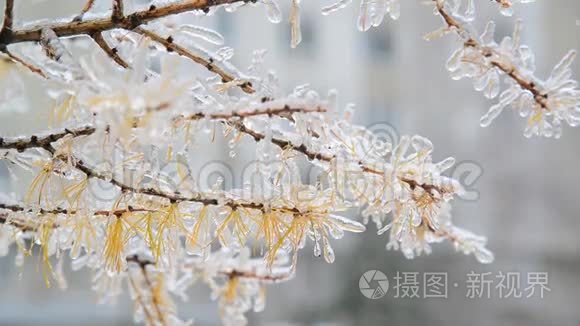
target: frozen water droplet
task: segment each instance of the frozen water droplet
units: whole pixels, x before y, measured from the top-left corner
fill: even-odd
[[[323,250],[325,261],[328,263],[333,263],[335,260],[335,256],[333,248],[331,246],[327,237],[323,237],[322,239],[323,245]]]
[[[474,254],[476,258],[480,263],[484,264],[488,264],[494,261],[494,254],[490,251],[484,248],[477,248]]]

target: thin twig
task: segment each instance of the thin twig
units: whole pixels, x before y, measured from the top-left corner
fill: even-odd
[[[0,202],[0,209],[17,213],[34,213],[39,217],[49,215],[62,215],[73,216],[79,212],[73,209],[56,208],[50,209],[42,208],[38,209],[26,208],[24,206],[16,204],[6,204]],[[0,224],[10,225],[14,226],[24,232],[34,232],[38,230],[40,223],[33,221],[26,221],[9,218],[8,213],[0,212]],[[130,206],[124,209],[111,210],[99,210],[94,212],[92,216],[115,216],[119,217],[128,212],[138,213],[155,212],[156,210],[141,208],[134,208]],[[52,222],[51,227],[56,229],[60,226],[53,223]]]
[[[13,226],[17,228],[23,232],[34,232],[37,228],[34,226],[29,225],[25,222],[12,219],[9,218],[7,213],[0,213],[0,224],[9,225]]]
[[[11,52],[6,48],[1,49],[0,47],[0,51],[7,55],[13,62],[20,64],[32,72],[39,75],[44,78],[48,78],[47,76],[42,69],[38,68],[22,59]],[[5,59],[9,61],[11,60]]]
[[[224,83],[230,82],[236,79],[235,77],[217,65],[215,63],[213,58],[205,59],[193,53],[189,50],[173,42],[173,38],[171,36],[166,38],[144,28],[138,27],[132,30],[133,31],[145,36],[158,43],[166,47],[169,52],[174,52],[191,60],[203,66],[208,70],[220,76]],[[247,93],[254,93],[255,91],[250,82],[243,82],[239,87]]]
[[[203,119],[218,120],[230,120],[238,118],[242,119],[257,116],[263,115],[284,117],[288,117],[295,113],[320,113],[327,112],[326,108],[319,106],[313,108],[299,107],[291,107],[285,104],[283,107],[277,108],[270,108],[241,111],[234,111],[227,113],[211,113],[209,114],[201,112],[183,116],[180,118],[187,120],[199,120]]]
[[[168,325],[164,314],[161,307],[162,302],[159,302],[159,299],[156,294],[153,282],[150,280],[147,269],[145,265],[139,265],[143,274],[144,279],[146,284],[150,291],[151,301],[152,304],[154,308],[158,318],[162,326],[166,326]]]
[[[512,4],[510,0],[495,0],[495,2],[496,2],[503,8],[509,8],[513,5]]]
[[[15,212],[31,213],[33,212],[39,215],[49,215],[54,214],[58,215],[62,214],[67,215],[76,215],[78,211],[74,209],[66,209],[58,207],[52,209],[42,208],[38,209],[26,208],[24,206],[16,204],[6,204],[0,202],[0,209]],[[124,209],[110,210],[98,210],[92,213],[96,216],[120,216],[127,212],[140,213],[150,212],[154,212],[157,210],[145,208],[137,208],[130,206]]]
[[[136,301],[140,304],[143,310],[143,312],[148,323],[147,325],[155,325],[155,321],[151,313],[147,308],[144,301],[143,296],[139,290],[135,281],[131,273],[128,273],[128,279],[130,284],[135,292]],[[126,260],[129,261],[129,259]]]
[[[265,274],[265,275],[257,273],[253,270],[244,270],[233,268],[222,268],[217,271],[217,274],[231,278],[236,277],[244,279],[249,279],[256,280],[267,283],[273,283],[288,279],[292,276],[291,274],[275,275]],[[133,262],[137,264],[142,268],[149,265],[155,266],[155,262],[142,258],[137,255],[133,255],[126,258],[127,262]],[[196,272],[202,272],[204,264],[199,265],[192,262],[188,262],[184,264],[184,269],[190,269]]]
[[[83,16],[89,11],[91,10],[95,3],[95,0],[88,0],[85,5],[81,11],[79,15],[76,16],[73,20],[73,21],[77,22],[82,20]]]
[[[6,33],[10,33],[11,32],[13,28],[14,10],[14,0],[6,0],[3,25],[0,34]]]
[[[64,130],[41,136],[39,135],[34,135],[25,137],[9,138],[4,138],[0,137],[0,149],[15,149],[19,151],[23,151],[30,148],[43,148],[69,135],[75,137],[91,135],[95,132],[95,128],[88,126],[84,126],[73,129],[69,129],[65,128]]]
[[[235,200],[228,200],[221,204],[218,199],[205,196],[204,194],[200,193],[187,197],[177,193],[167,193],[154,188],[136,187],[128,185],[123,182],[92,169],[81,160],[73,157],[56,157],[56,149],[52,146],[50,142],[44,142],[41,144],[37,142],[33,142],[34,145],[27,146],[27,148],[42,148],[51,154],[55,159],[67,160],[69,158],[75,168],[84,173],[89,178],[94,178],[102,180],[120,188],[122,192],[127,192],[135,194],[147,195],[166,199],[172,203],[189,202],[195,202],[203,204],[205,206],[226,206],[234,210],[241,208],[259,210],[265,212],[269,210],[284,213],[298,215],[304,214],[296,208],[285,207],[283,206],[268,208],[262,203],[246,202],[239,202]]]
[[[317,160],[331,163],[336,157],[332,155],[326,154],[309,149],[306,145],[302,144],[298,146],[294,144],[290,141],[274,137],[272,137],[270,142],[284,150],[289,148],[304,155],[311,160]],[[450,191],[445,188],[429,184],[421,184],[409,178],[400,178],[400,181],[406,183],[410,188],[412,190],[418,187],[423,189],[428,194],[433,195],[433,191],[436,191],[441,194],[447,193]],[[248,127],[243,122],[237,122],[233,124],[237,130],[250,136],[257,142],[266,138],[265,135]],[[379,170],[366,165],[361,160],[357,163],[361,168],[363,172],[379,176],[384,176],[384,171]]]
[[[121,21],[124,16],[124,9],[123,0],[113,0],[112,15],[112,20],[115,21]]]
[[[52,29],[60,37],[65,37],[87,35],[92,35],[97,33],[114,29],[123,29],[130,30],[157,19],[186,12],[198,10],[206,12],[212,7],[241,2],[246,2],[246,0],[191,0],[175,3],[171,3],[161,6],[152,6],[147,9],[128,15],[115,22],[112,17],[99,18],[83,21],[48,23],[44,23],[18,30],[13,31],[10,34],[0,38],[0,43],[5,45],[24,42],[39,42],[42,29],[47,28]]]
[[[490,60],[490,65],[502,72],[518,84],[522,89],[530,92],[533,96],[536,103],[543,109],[550,110],[547,99],[549,94],[544,93],[538,86],[539,83],[533,80],[526,79],[523,73],[518,69],[516,64],[512,63],[504,63],[491,59]],[[469,47],[478,50],[485,58],[502,57],[494,49],[481,45],[462,24],[446,11],[444,1],[440,0],[432,0],[435,4],[437,11],[447,26],[450,31],[454,31],[458,36],[467,35],[468,37],[464,44],[465,47]],[[512,4],[508,1],[500,0],[495,0],[503,6]]]
[[[122,58],[120,56],[116,48],[111,48],[103,36],[103,33],[97,33],[92,36],[93,39],[105,53],[119,65],[124,68],[128,68],[130,67],[128,63]]]
[[[137,187],[130,186],[121,181],[117,180],[97,171],[85,164],[82,160],[72,157],[70,160],[75,168],[84,173],[89,178],[100,179],[120,188],[122,192],[128,192],[136,194],[148,195],[168,199],[171,203],[188,202],[195,202],[200,203],[206,206],[210,205],[215,206],[221,205],[229,207],[234,210],[241,208],[252,209],[266,211],[265,205],[260,203],[242,202],[231,200],[221,203],[215,198],[211,198],[199,193],[195,195],[188,197],[175,193],[166,193],[153,188]],[[62,132],[42,137],[32,136],[24,138],[12,139],[0,142],[0,149],[4,146],[8,149],[15,149],[24,150],[34,148],[41,148],[47,151],[56,159],[68,160],[69,158],[56,156],[56,150],[51,143],[69,134],[73,134],[69,129]],[[275,207],[271,210],[291,214],[302,214],[298,209],[287,207]],[[94,132],[90,127],[83,127],[86,129],[80,129],[76,135],[83,134],[90,134]]]

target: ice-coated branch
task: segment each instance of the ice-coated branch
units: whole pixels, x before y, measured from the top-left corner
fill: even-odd
[[[6,0],[4,14],[4,19],[2,27],[0,30],[0,39],[1,39],[11,34],[13,30],[14,10],[14,0]],[[39,75],[44,78],[46,78],[46,76],[42,70],[27,62],[18,56],[9,51],[7,45],[0,43],[0,51],[6,55],[10,59],[14,62],[21,64],[32,72]]]
[[[4,212],[0,212],[0,225],[10,225],[15,227],[23,232],[32,232],[36,230],[36,226],[32,225],[25,221],[22,221],[10,218],[9,214]]]
[[[500,43],[494,40],[495,23],[490,21],[481,35],[477,35],[472,22],[475,18],[475,0],[432,0],[428,2],[434,7],[434,13],[443,20],[444,26],[425,36],[428,41],[451,32],[461,40],[461,48],[454,52],[447,62],[447,68],[451,73],[453,79],[473,78],[475,90],[482,91],[486,97],[492,99],[499,96],[499,101],[481,118],[480,125],[486,128],[507,106],[515,109],[523,117],[528,118],[524,133],[527,138],[536,135],[560,138],[564,122],[572,127],[580,125],[580,91],[577,87],[578,82],[571,78],[572,72],[571,67],[576,55],[575,51],[569,51],[553,69],[550,75],[545,81],[535,76],[535,56],[528,46],[521,44],[521,22],[517,21],[512,37],[505,37]],[[400,12],[400,0],[361,0],[358,26],[361,31],[381,24],[385,15],[389,14],[394,19],[398,19]],[[531,3],[535,0],[491,0],[500,7],[500,12],[506,16],[512,16],[515,3]],[[346,6],[350,1],[339,0],[323,9],[323,14],[329,14]],[[501,90],[501,76],[506,76],[507,89]]]
[[[93,39],[102,50],[112,59],[120,66],[124,68],[128,68],[130,67],[128,63],[119,55],[117,49],[115,48],[111,48],[111,47],[107,42],[103,36],[103,35],[102,31],[101,33],[97,33],[92,36]]]
[[[41,40],[41,34],[42,30],[47,28],[53,30],[58,37],[65,37],[87,35],[93,35],[97,33],[114,29],[123,29],[132,30],[142,25],[157,19],[191,11],[207,11],[212,7],[240,2],[244,2],[244,0],[191,0],[187,1],[173,2],[164,5],[158,6],[153,5],[147,9],[127,15],[118,20],[111,17],[68,22],[46,23],[15,30],[0,37],[0,44],[6,45],[24,42],[37,42]]]
[[[447,67],[454,79],[473,78],[475,90],[482,91],[486,97],[492,99],[499,95],[499,102],[491,107],[481,119],[481,126],[486,127],[507,107],[512,107],[524,117],[528,117],[528,123],[524,132],[525,136],[539,135],[547,137],[560,137],[562,130],[562,121],[574,127],[580,124],[580,91],[577,87],[578,82],[572,79],[571,65],[576,55],[576,51],[570,51],[554,68],[549,78],[544,81],[534,75],[535,70],[534,53],[526,46],[521,44],[521,22],[517,20],[512,37],[506,37],[498,44],[494,39],[495,23],[489,22],[481,36],[475,35],[472,27],[462,20],[462,14],[443,0],[432,0],[436,13],[444,22],[445,26],[427,35],[425,39],[432,39],[448,33],[455,33],[464,44],[452,54],[447,63]],[[500,86],[500,75],[506,76],[508,88],[502,92]]]
[[[514,4],[521,3],[523,3],[522,4],[535,2],[535,0],[494,0],[499,6],[500,7],[500,11],[503,15],[508,16],[514,15],[513,14],[513,8]]]
[[[514,80],[521,88],[530,92],[533,96],[534,101],[543,109],[549,110],[546,100],[548,96],[541,91],[537,82],[531,78],[530,79],[522,73],[516,63],[508,61],[502,62],[492,58],[509,59],[496,52],[495,48],[483,46],[466,28],[445,9],[445,0],[431,0],[435,3],[437,11],[447,26],[446,30],[454,32],[462,39],[466,39],[464,43],[464,47],[472,48],[479,52],[483,57],[490,58],[489,63],[498,69],[510,78]],[[500,0],[496,1],[503,6],[511,6],[510,1]]]
[[[167,193],[154,188],[136,187],[127,184],[117,179],[108,176],[90,167],[82,160],[72,157],[71,154],[66,157],[60,157],[52,143],[69,135],[77,136],[94,134],[95,129],[91,127],[83,127],[76,130],[71,130],[65,129],[64,131],[43,136],[34,136],[12,139],[6,139],[0,138],[0,149],[16,149],[20,151],[33,148],[41,148],[47,151],[53,155],[58,159],[67,159],[71,161],[74,167],[85,174],[89,178],[100,179],[120,188],[122,192],[127,192],[135,194],[148,195],[165,199],[172,203],[189,202],[196,202],[205,205],[211,205],[215,206],[222,205],[229,207],[234,210],[241,208],[264,211],[268,210],[263,204],[238,202],[231,200],[220,203],[218,199],[205,196],[201,194],[188,197],[175,193]],[[272,207],[273,210],[291,214],[301,214],[301,212],[295,208],[283,207]],[[47,211],[44,213],[66,213],[66,210],[57,209],[56,211]],[[14,209],[19,210],[14,205]],[[9,205],[4,208],[8,209]]]
[[[329,163],[337,158],[334,156],[310,149],[305,144],[297,145],[293,144],[291,141],[282,139],[281,138],[271,137],[271,142],[282,150],[291,149],[304,155],[311,160],[320,160]],[[432,194],[434,190],[441,194],[449,193],[449,190],[435,185],[425,184],[421,184],[409,178],[401,178],[401,181],[407,184],[413,190],[416,188],[423,188],[427,194]],[[267,138],[265,137],[267,136],[249,127],[242,122],[234,122],[235,128],[253,138],[257,142]],[[362,160],[357,162],[363,172],[380,176],[384,176],[385,172],[373,167],[366,165]]]
[[[209,113],[200,112],[187,115],[183,115],[175,119],[192,120],[198,120],[202,119],[219,120],[229,121],[235,119],[240,119],[264,115],[271,117],[274,116],[284,117],[286,118],[291,117],[293,113],[320,113],[327,112],[326,108],[319,106],[313,108],[303,107],[290,107],[288,104],[281,107],[258,108],[253,110],[234,111],[226,113]]]
[[[287,280],[294,277],[289,269],[284,273],[275,273],[263,271],[260,272],[257,268],[248,268],[248,266],[239,266],[226,264],[214,269],[215,274],[229,278],[237,278],[258,281],[264,283],[276,283]],[[208,267],[206,263],[204,262],[194,260],[190,260],[184,263],[184,269],[189,270],[193,273],[203,273]],[[156,264],[154,261],[143,258],[136,255],[127,257],[127,262],[132,262],[138,264],[141,268],[145,268],[147,266],[155,266]]]
[[[264,65],[264,51],[255,51],[249,68],[243,73],[231,64],[233,49],[223,46],[223,36],[204,27],[160,20],[169,16],[190,11],[208,11],[222,5],[242,6],[252,0],[210,0],[158,1],[133,13],[125,0],[108,0],[112,10],[103,16],[88,15],[96,1],[87,1],[80,15],[71,20],[46,23],[14,24],[21,27],[0,34],[0,48],[23,42],[39,42],[47,56],[29,53],[24,47],[13,47],[42,66],[56,90],[48,93],[58,103],[53,112],[58,123],[90,123],[90,126],[64,129],[50,134],[15,138],[0,138],[1,158],[26,170],[36,172],[23,205],[0,201],[0,240],[0,252],[5,253],[12,244],[35,243],[52,277],[61,278],[50,262],[69,253],[74,270],[87,266],[95,274],[93,288],[105,298],[118,296],[127,280],[135,306],[134,321],[154,325],[187,325],[176,317],[172,296],[186,297],[186,290],[198,278],[210,286],[225,325],[246,325],[245,313],[251,309],[259,312],[264,307],[265,285],[289,280],[297,269],[298,253],[311,240],[314,255],[332,263],[336,259],[331,239],[340,239],[345,232],[364,233],[371,218],[381,235],[389,231],[388,249],[400,249],[408,259],[431,250],[430,245],[446,239],[464,254],[474,254],[481,263],[490,263],[494,256],[485,248],[486,239],[454,226],[451,220],[450,202],[462,192],[460,182],[443,174],[456,162],[452,157],[433,163],[433,144],[422,136],[402,136],[399,142],[382,141],[368,128],[350,123],[350,107],[340,119],[334,90],[325,98],[305,84],[286,95],[276,75]],[[212,141],[220,128],[231,158],[245,135],[254,140],[256,161],[243,172],[252,178],[244,181],[241,189],[232,188],[220,178],[214,183],[212,167],[203,167],[195,179],[190,171],[198,139],[211,134]],[[510,66],[491,45],[474,38],[479,44],[464,40],[471,50],[490,48],[493,69],[506,73],[522,89],[544,95],[543,85],[531,83],[526,71],[511,71]],[[397,17],[398,0],[364,1],[362,26],[378,24],[377,8]],[[75,57],[64,39],[79,36],[98,45],[107,56]],[[290,16],[292,47],[300,43],[300,0],[292,0]],[[181,69],[181,60],[171,52],[202,66],[214,75]],[[280,21],[280,12],[275,1],[262,1],[272,22]],[[303,184],[302,171],[304,160],[320,174]],[[444,30],[458,29],[464,21],[450,13]],[[360,209],[361,222],[337,214],[352,209]],[[200,41],[210,44],[209,52],[196,43]],[[542,110],[549,112],[551,95]],[[259,248],[258,254],[250,254],[250,246]],[[103,182],[108,189],[98,188]]]
[[[49,209],[43,208],[25,208],[25,206],[17,204],[8,204],[0,202],[0,210],[6,210],[14,212],[31,213],[42,215],[59,214],[70,215],[74,215],[79,213],[79,211],[74,209],[56,208]],[[91,213],[96,216],[120,216],[125,213],[153,212],[156,210],[144,208],[137,208],[130,206],[125,209],[107,210],[98,210]]]
[[[172,203],[189,202],[195,202],[200,203],[206,206],[211,205],[216,206],[221,205],[229,207],[234,210],[241,208],[259,210],[265,212],[269,209],[264,204],[258,203],[247,203],[231,200],[221,203],[215,198],[208,197],[202,194],[187,197],[176,193],[167,193],[154,188],[136,187],[127,184],[117,179],[108,176],[88,166],[84,161],[74,157],[71,152],[66,156],[59,156],[57,149],[51,145],[52,143],[69,135],[78,136],[89,135],[95,132],[95,129],[91,127],[83,127],[76,130],[70,130],[66,129],[61,132],[39,137],[40,136],[33,136],[22,138],[4,140],[0,137],[0,149],[16,149],[20,151],[33,148],[41,148],[54,155],[56,159],[70,160],[75,168],[82,172],[89,178],[99,179],[108,182],[117,187],[123,192],[127,192],[135,194],[148,195],[165,199]],[[287,207],[272,207],[274,211],[300,215],[303,213],[295,208]]]
[[[207,59],[195,54],[184,47],[173,42],[173,38],[170,36],[166,38],[162,37],[156,33],[140,27],[136,27],[133,31],[143,35],[160,44],[166,47],[169,52],[174,52],[193,61],[203,66],[208,70],[220,76],[224,83],[235,81],[237,78],[216,64],[214,59],[210,57]],[[252,93],[255,91],[252,87],[251,83],[247,81],[241,81],[239,87],[247,93]]]
[[[5,8],[4,13],[4,19],[2,27],[2,30],[0,31],[0,35],[4,34],[8,34],[12,32],[13,27],[14,11],[14,0],[6,0]]]
[[[83,16],[92,9],[95,3],[95,0],[87,0],[87,1],[79,14],[79,15],[74,18],[73,21],[82,21]]]
[[[175,324],[168,321],[169,315],[174,312],[172,305],[169,301],[169,295],[166,290],[162,274],[153,281],[150,276],[154,263],[146,260],[142,260],[137,254],[126,258],[126,260],[129,264],[129,270],[128,274],[129,282],[134,291],[133,295],[136,302],[139,306],[145,316],[148,325],[159,325],[166,326]]]
[[[78,214],[82,214],[79,210],[73,209],[67,209],[58,207],[49,209],[40,207],[41,208],[26,208],[25,205],[17,204],[11,204],[0,202],[0,224],[12,225],[24,232],[32,232],[37,231],[41,223],[42,218],[51,215],[61,215],[70,216]],[[123,214],[130,213],[156,212],[154,209],[142,208],[137,208],[130,206],[124,209],[108,210],[99,210],[92,212],[92,216],[96,217],[111,216],[121,217]],[[51,228],[57,228],[60,226],[51,222]],[[34,216],[34,218],[29,218],[29,216]]]
[[[39,68],[27,62],[18,56],[14,54],[6,48],[2,48],[0,45],[0,51],[5,54],[8,58],[2,60],[6,60],[10,59],[10,60],[23,66],[30,71],[35,74],[37,74],[43,78],[47,78],[47,76],[42,69]]]
[[[0,149],[14,149],[21,151],[32,148],[44,148],[51,145],[50,144],[68,136],[76,137],[92,135],[95,131],[95,128],[91,126],[80,126],[82,127],[70,128],[66,128],[63,130],[43,135],[35,135],[24,137],[8,138],[4,137],[0,137]]]
[[[112,20],[115,21],[120,21],[123,19],[124,15],[124,5],[123,0],[113,0],[112,13]]]
[[[176,281],[180,288],[169,291],[167,285],[172,281],[170,275],[163,266],[139,255],[131,255],[126,258],[129,268],[129,283],[133,289],[132,296],[138,306],[137,319],[144,319],[149,323],[157,321],[163,325],[163,320],[167,321],[171,320],[171,325],[187,325],[175,316],[176,311],[169,292],[182,296],[188,285],[193,284],[198,277],[211,288],[213,297],[218,297],[222,322],[226,325],[238,325],[247,323],[243,313],[253,308],[257,312],[264,308],[265,300],[265,285],[287,281],[293,277],[293,270],[284,264],[285,260],[278,260],[273,271],[266,268],[262,260],[249,257],[249,250],[245,248],[238,254],[226,250],[215,252],[210,260],[187,259],[182,263],[181,270],[184,275]]]

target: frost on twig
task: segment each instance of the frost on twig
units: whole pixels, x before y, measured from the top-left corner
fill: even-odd
[[[290,15],[291,33],[291,47],[294,48],[298,46],[302,39],[302,36],[300,26],[300,0],[292,0],[291,7]]]
[[[471,23],[475,18],[475,0],[432,0],[428,3],[433,6],[435,14],[443,20],[444,26],[426,35],[424,39],[431,40],[449,33],[457,34],[462,46],[452,54],[447,63],[447,68],[451,73],[453,79],[473,78],[475,90],[482,91],[486,97],[492,99],[499,96],[499,102],[491,107],[481,119],[481,126],[487,126],[507,107],[512,107],[523,117],[528,118],[524,133],[527,138],[536,135],[559,138],[562,132],[562,123],[577,127],[580,117],[580,91],[577,87],[577,81],[571,78],[571,65],[576,55],[576,51],[570,51],[554,68],[548,79],[543,80],[535,76],[535,68],[534,55],[528,46],[521,44],[521,22],[517,20],[513,37],[505,37],[498,44],[494,39],[495,24],[491,22],[487,24],[485,31],[477,36]],[[389,0],[371,1],[361,0],[361,8],[358,20],[359,29],[366,30],[381,23],[385,15],[389,14],[394,19],[398,18],[400,5],[398,0]],[[495,0],[502,14],[509,16],[513,15],[513,6],[517,3],[530,3],[534,0]],[[350,2],[341,0],[323,9],[323,14],[328,14],[344,7]],[[506,89],[501,91],[500,76],[506,76]]]
[[[95,4],[95,1],[97,0],[87,0],[81,11],[79,15],[74,18],[73,21],[80,21],[84,18],[82,17],[91,10]]]
[[[516,22],[513,37],[506,37],[498,44],[494,39],[495,23],[489,22],[481,36],[474,35],[461,20],[461,16],[443,1],[434,0],[436,11],[445,23],[444,27],[426,37],[430,39],[448,33],[456,33],[463,42],[462,46],[452,54],[447,63],[447,67],[454,79],[473,78],[475,90],[482,91],[486,97],[492,99],[499,95],[499,102],[493,106],[489,110],[481,119],[481,126],[488,126],[505,108],[510,106],[519,112],[522,117],[527,117],[527,125],[524,132],[525,137],[535,135],[560,138],[562,131],[562,122],[576,127],[580,122],[580,91],[575,80],[571,79],[571,65],[576,55],[575,51],[569,52],[555,68],[547,80],[541,80],[534,75],[536,66],[533,53],[528,46],[521,44],[521,21]],[[507,90],[501,91],[500,79],[502,75],[506,77]]]
[[[124,0],[113,0],[112,9],[112,17],[113,21],[121,21],[124,16]]]
[[[0,136],[0,150],[5,149],[15,149],[19,151],[24,151],[25,149],[37,147],[44,147],[65,137],[70,136],[76,137],[90,135],[96,131],[92,126],[82,126],[69,129],[67,127],[63,130],[42,135],[35,135],[28,137],[4,138]]]
[[[104,38],[102,33],[98,33],[93,36],[93,38],[99,47],[112,59],[123,68],[129,68],[129,64],[125,62],[118,53],[118,50],[115,48],[111,48],[110,46]]]
[[[106,66],[80,64],[90,83],[80,80],[65,84],[63,92],[75,96],[64,102],[81,117],[90,116],[93,124],[84,131],[65,130],[48,136],[34,136],[3,140],[7,159],[38,173],[20,210],[8,205],[2,206],[4,228],[15,234],[7,245],[32,237],[46,250],[46,267],[52,269],[51,257],[66,250],[75,259],[73,268],[89,267],[98,271],[95,287],[105,300],[112,300],[119,292],[124,276],[128,276],[136,303],[136,320],[175,320],[168,297],[181,294],[192,275],[201,275],[213,290],[225,324],[239,324],[245,320],[243,313],[252,308],[262,310],[265,292],[262,285],[288,280],[297,268],[297,253],[308,240],[314,243],[314,254],[331,263],[337,258],[331,245],[332,239],[339,239],[347,232],[363,232],[367,228],[357,221],[344,217],[341,212],[350,207],[363,207],[367,218],[373,220],[384,232],[391,227],[389,248],[400,248],[408,258],[429,250],[430,244],[447,239],[463,252],[475,254],[480,261],[489,262],[492,256],[484,247],[485,239],[452,226],[448,202],[461,190],[457,182],[440,175],[453,161],[431,164],[432,145],[422,137],[405,138],[400,144],[377,143],[368,130],[344,120],[331,122],[325,117],[328,111],[336,110],[333,92],[326,100],[306,86],[297,87],[291,94],[283,95],[269,74],[262,75],[262,54],[257,52],[246,80],[252,80],[253,92],[241,92],[227,87],[221,77],[182,81],[174,75],[174,65],[164,63],[159,73],[151,72],[147,63],[151,52],[166,53],[165,49],[152,48],[142,41],[135,44],[132,70],[119,70],[112,61],[109,70],[99,73]],[[257,174],[265,185],[238,189],[200,189],[191,176],[188,153],[196,137],[208,137],[207,129],[218,128],[214,123],[222,123],[219,129],[228,141],[233,157],[245,134],[256,142]],[[304,184],[297,179],[298,162],[305,158],[313,165],[320,167],[331,181],[326,186]],[[98,182],[110,183],[116,190],[111,201],[96,202],[90,191]],[[102,159],[121,155],[121,161],[98,166],[91,162],[92,148],[98,148]],[[245,249],[251,243],[259,243],[262,254],[248,265]],[[148,256],[148,268],[126,259],[136,254]],[[150,96],[161,84],[172,90],[167,97]],[[120,85],[97,83],[106,76]],[[160,279],[158,275],[183,275],[176,279]],[[179,163],[175,168],[163,169],[172,159]],[[194,258],[196,265],[173,263]],[[287,256],[288,263],[280,270],[281,256]],[[229,254],[215,252],[216,245]],[[220,267],[212,270],[212,260]],[[117,147],[112,138],[124,145]],[[150,283],[143,277],[146,270]],[[407,153],[411,143],[414,151]]]
[[[11,32],[13,28],[14,14],[14,0],[6,0],[4,14],[4,18],[2,28],[0,32],[4,34],[9,33]]]
[[[233,53],[220,34],[204,27],[184,24],[172,16],[189,11],[207,12],[223,5],[230,11],[247,2],[230,0],[167,1],[134,8],[131,1],[112,1],[105,15],[85,15],[95,4],[89,0],[79,19],[28,25],[0,35],[0,42],[5,48],[18,43],[39,42],[43,53],[19,45],[19,56],[46,71],[48,94],[57,102],[50,115],[54,124],[67,127],[46,133],[12,138],[0,137],[0,159],[13,169],[19,168],[34,175],[26,193],[14,198],[0,197],[0,255],[7,255],[10,247],[17,249],[19,261],[38,245],[46,281],[66,286],[61,267],[65,254],[71,258],[73,270],[89,269],[93,276],[93,287],[102,302],[113,302],[127,285],[135,305],[134,321],[154,325],[183,325],[176,312],[174,299],[186,299],[186,292],[197,279],[209,285],[225,325],[246,325],[245,313],[264,309],[266,285],[290,280],[297,271],[298,252],[311,242],[314,256],[333,264],[342,254],[334,251],[332,244],[348,233],[365,232],[372,221],[385,239],[387,249],[400,250],[408,259],[430,251],[433,244],[448,240],[461,253],[472,254],[482,263],[491,263],[494,255],[485,248],[486,240],[452,224],[450,203],[463,192],[458,181],[444,175],[456,162],[451,158],[433,162],[434,144],[419,135],[403,136],[398,142],[382,141],[367,128],[350,123],[351,108],[342,113],[333,90],[325,96],[304,84],[289,92],[279,86],[278,78],[264,63],[264,51],[255,51],[249,68],[243,71],[230,63]],[[208,183],[192,161],[205,141],[213,142],[219,136],[225,141],[231,160],[250,147],[255,161],[249,169],[250,179],[234,186],[220,178]],[[362,28],[378,24],[386,13],[398,17],[398,1],[363,1]],[[292,45],[300,43],[300,1],[292,0],[290,13]],[[77,56],[67,38],[101,47],[89,56]],[[281,13],[275,0],[262,1],[271,22],[280,22]],[[310,166],[320,174],[306,182],[302,179],[300,166]],[[346,0],[327,8],[327,12],[344,7]],[[362,211],[361,217],[348,215],[349,209]],[[494,69],[502,69],[504,63],[498,57]],[[525,83],[527,75],[511,72]],[[568,60],[560,68],[567,76]],[[469,45],[474,49],[491,45]]]

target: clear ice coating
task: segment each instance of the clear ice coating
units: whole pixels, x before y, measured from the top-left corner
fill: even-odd
[[[92,19],[107,27],[112,12],[111,1],[88,2],[84,14],[56,21],[15,22],[14,28],[41,45],[24,43],[1,55],[0,74],[3,83],[0,110],[26,110],[26,91],[19,75],[25,71],[43,76],[48,95],[55,101],[49,131],[32,135],[0,138],[0,156],[15,177],[20,169],[35,174],[26,194],[0,195],[0,257],[17,250],[15,264],[22,265],[30,245],[39,246],[46,283],[67,287],[62,271],[64,254],[71,258],[73,271],[89,270],[100,302],[113,302],[127,286],[134,301],[134,321],[155,325],[188,325],[178,318],[174,298],[187,299],[186,290],[198,281],[208,284],[225,325],[247,325],[246,312],[265,309],[265,286],[291,280],[297,269],[299,250],[312,243],[313,255],[329,263],[345,258],[331,247],[348,233],[366,232],[367,224],[373,221],[389,250],[400,250],[407,259],[430,252],[433,244],[449,240],[457,251],[472,255],[483,264],[493,262],[493,254],[485,247],[487,240],[452,224],[451,201],[463,191],[460,182],[444,175],[456,163],[453,157],[433,162],[434,144],[420,135],[403,136],[397,141],[383,139],[371,130],[351,123],[354,106],[348,105],[341,109],[335,90],[322,95],[305,83],[288,92],[279,86],[279,77],[265,65],[266,50],[255,50],[248,69],[236,68],[231,62],[234,52],[221,34],[202,25],[185,23],[185,15],[168,15],[198,2],[178,1],[124,1],[124,14],[133,17],[163,16],[131,30],[104,29],[100,44],[80,31],[74,41],[61,36],[63,24],[79,25]],[[525,135],[560,136],[562,122],[578,126],[580,94],[570,68],[577,53],[571,51],[557,64],[546,81],[535,77],[534,53],[521,42],[522,23],[516,23],[513,35],[498,42],[494,36],[495,23],[490,22],[479,36],[471,25],[476,13],[474,0],[428,1],[445,25],[425,37],[430,40],[454,32],[462,42],[445,64],[453,79],[472,78],[475,89],[496,102],[479,122],[486,127],[509,106],[528,120]],[[233,185],[222,165],[200,172],[192,163],[204,142],[221,137],[225,140],[226,154],[232,161],[247,154],[244,145],[253,144],[255,161],[240,185]],[[381,24],[386,15],[396,20],[400,15],[400,0],[360,0],[357,28],[364,31]],[[289,0],[289,16],[283,13],[278,0],[257,1],[269,21],[277,23],[288,17],[291,47],[298,47],[301,41],[300,16],[303,9],[301,0]],[[190,8],[195,16],[215,13],[220,8],[232,12],[249,3],[231,0],[220,6]],[[325,5],[321,14],[328,15],[350,5],[352,0],[338,0]],[[304,164],[327,172],[305,183],[300,171]],[[512,15],[513,5],[532,1],[495,1],[503,14]],[[353,208],[361,210],[361,219],[346,212]],[[211,179],[216,170],[226,176]],[[79,56],[80,47],[90,50]]]

